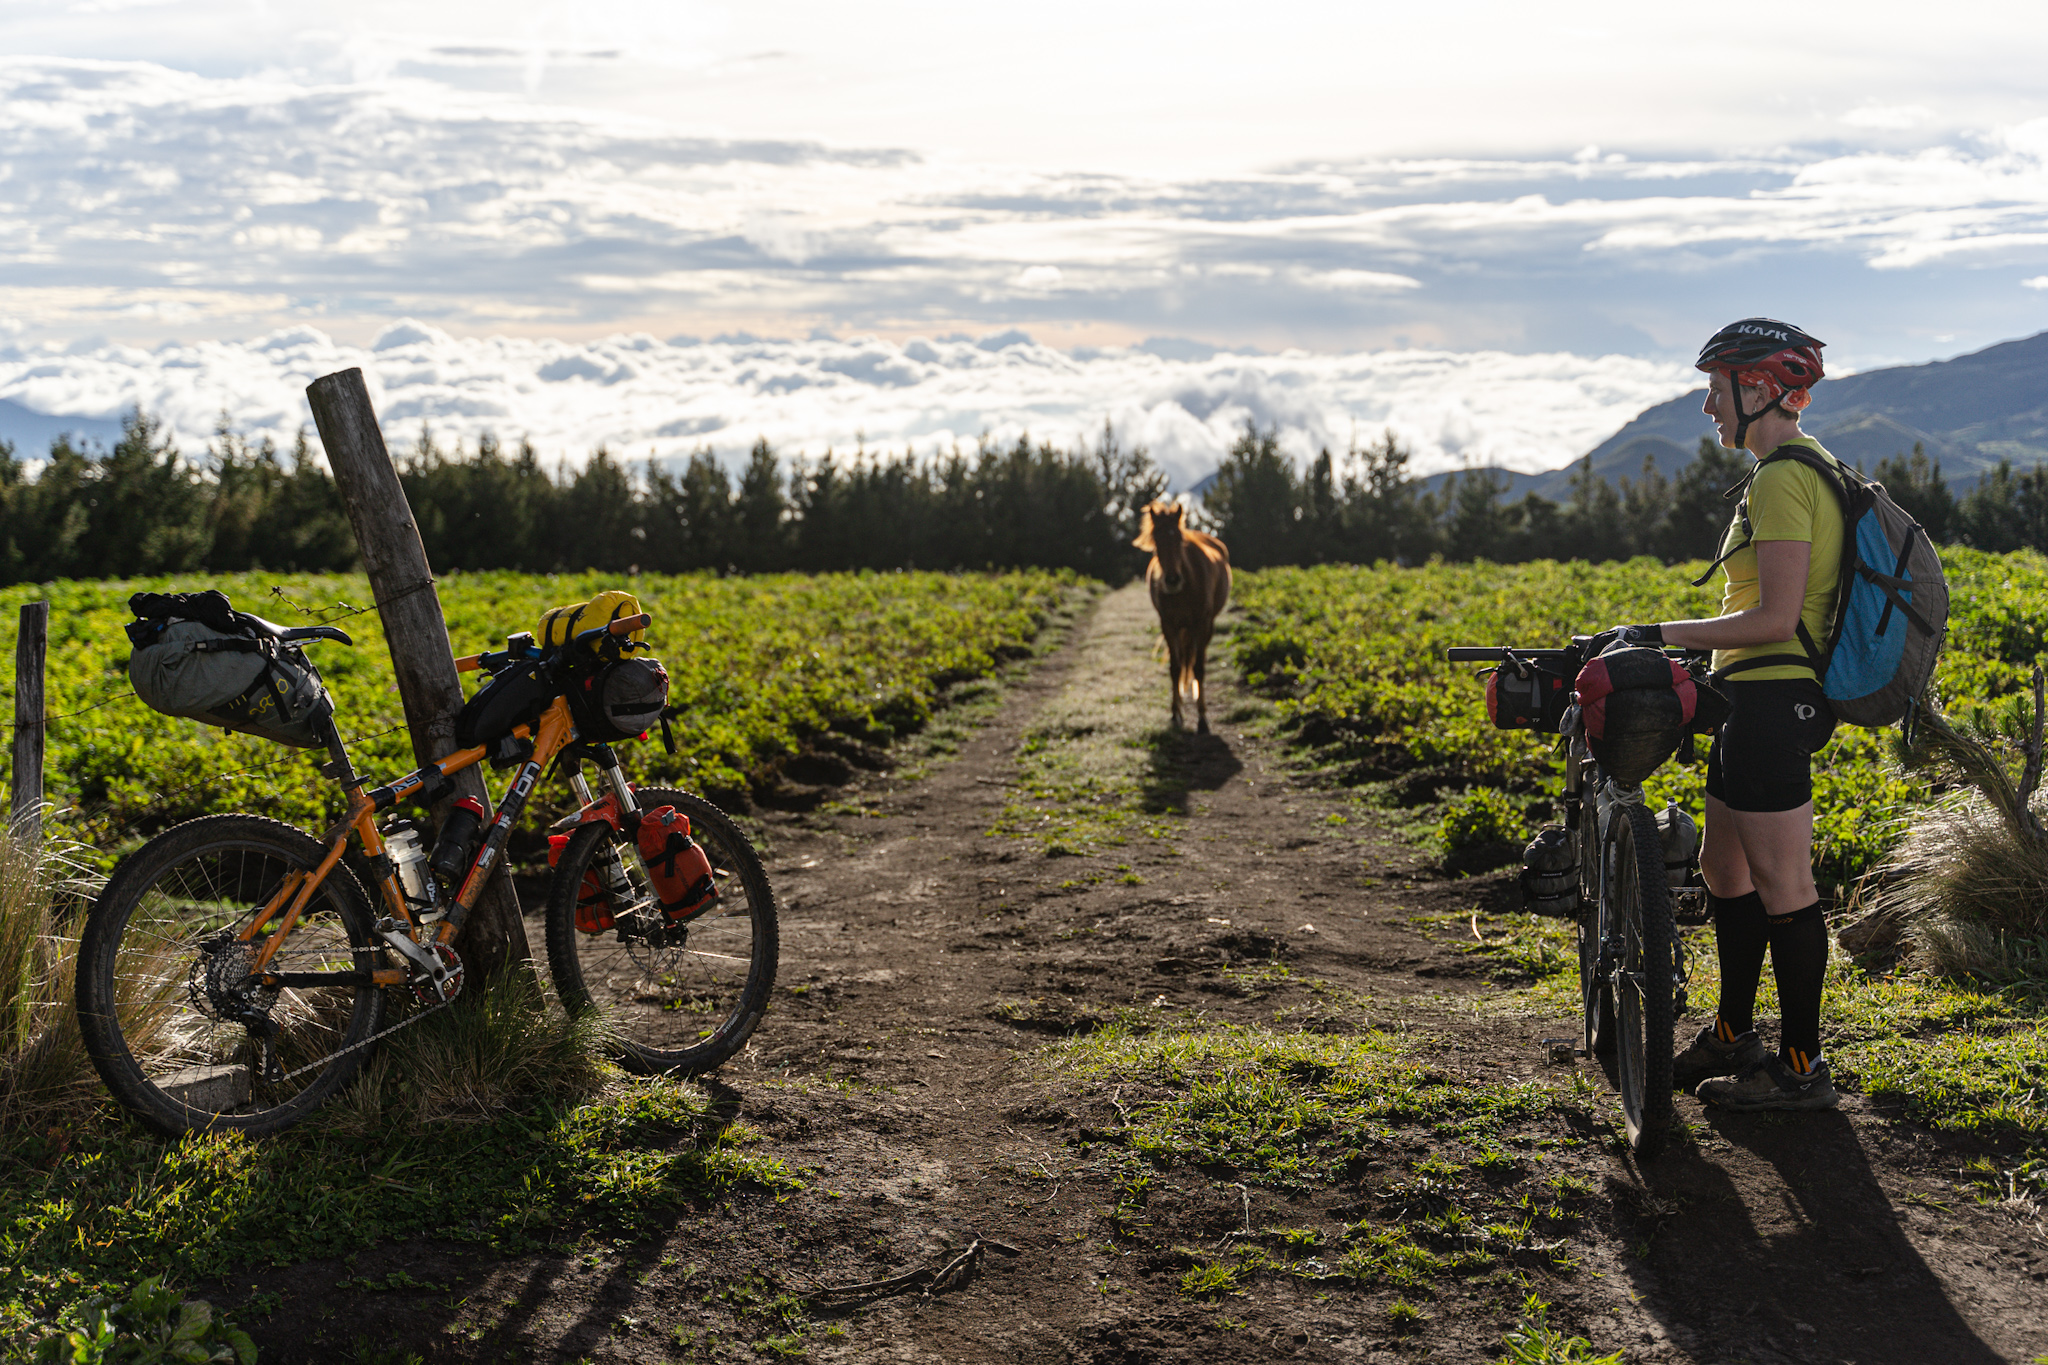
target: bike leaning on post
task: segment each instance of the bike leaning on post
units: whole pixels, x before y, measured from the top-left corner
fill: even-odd
[[[1580,691],[1598,654],[1596,637],[1575,637],[1567,648],[1457,647],[1448,650],[1449,661],[1488,663],[1488,707],[1496,727],[1561,734],[1566,749],[1560,804],[1563,826],[1547,828],[1531,845],[1523,880],[1526,904],[1535,912],[1570,918],[1575,925],[1585,1055],[1611,1060],[1630,1146],[1642,1158],[1660,1152],[1673,1119],[1673,1019],[1684,1011],[1690,964],[1680,926],[1706,922],[1706,900],[1698,869],[1699,836],[1691,818],[1673,804],[1660,813],[1646,805],[1642,782],[1690,740],[1700,722],[1696,703],[1672,712],[1660,695],[1649,698],[1659,715],[1679,722],[1666,733],[1664,719],[1617,744],[1617,730],[1589,735],[1589,713],[1619,693],[1582,706]],[[1631,649],[1638,678],[1652,685],[1623,691],[1661,692],[1667,679],[1709,698],[1698,658],[1680,652]],[[1643,656],[1656,656],[1668,670],[1663,679]],[[1595,749],[1606,749],[1617,770],[1610,772]],[[1590,717],[1596,723],[1616,719],[1604,709]]]
[[[459,936],[542,773],[559,759],[581,808],[556,824],[545,928],[552,987],[572,1015],[600,1009],[620,1060],[631,1070],[701,1072],[741,1049],[765,1012],[777,964],[776,907],[764,868],[743,833],[709,801],[677,790],[633,787],[611,745],[660,724],[667,740],[666,672],[635,654],[649,615],[621,616],[543,648],[527,633],[510,637],[505,650],[456,661],[492,675],[457,721],[458,750],[380,787],[355,769],[303,646],[319,639],[353,643],[333,626],[287,629],[237,611],[216,593],[184,596],[165,611],[205,613],[207,625],[173,614],[132,639],[170,646],[168,667],[191,683],[213,653],[258,655],[261,670],[231,702],[199,706],[130,666],[140,695],[158,709],[329,753],[321,772],[340,787],[347,809],[320,837],[249,813],[207,816],[172,827],[121,861],[88,914],[79,949],[76,1004],[85,1047],[116,1100],[161,1133],[234,1128],[255,1135],[279,1131],[313,1112],[359,1069],[379,1040],[454,1003],[465,986]],[[455,801],[430,852],[425,822],[390,813],[404,802],[431,803],[452,795],[451,775],[484,762],[513,771],[496,809]],[[593,792],[583,767],[594,767],[606,791]],[[389,1002],[408,1012],[386,1024]]]

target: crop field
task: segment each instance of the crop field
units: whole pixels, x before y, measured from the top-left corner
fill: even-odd
[[[1555,791],[1560,762],[1553,738],[1491,728],[1473,666],[1447,663],[1443,651],[1453,645],[1561,646],[1569,637],[1619,623],[1696,618],[1718,611],[1720,579],[1699,590],[1688,586],[1703,565],[1668,566],[1641,559],[1617,563],[1446,564],[1268,570],[1239,576],[1234,595],[1243,617],[1230,646],[1248,684],[1276,697],[1282,720],[1355,781],[1403,779],[1429,796],[1491,786],[1527,796]],[[1993,709],[2024,691],[2048,635],[2048,558],[2032,552],[1996,555],[1952,548],[1942,553],[1952,595],[1950,630],[1936,684],[1942,707],[1953,714]],[[1901,836],[1903,816],[1932,793],[1890,756],[1888,733],[1840,727],[1816,765],[1816,857],[1825,881],[1847,881],[1869,868]],[[1705,744],[1695,765],[1669,764],[1647,784],[1650,797],[1701,810]]]
[[[678,753],[665,754],[657,736],[631,747],[628,765],[643,777],[669,779],[712,793],[744,792],[815,737],[830,731],[873,744],[916,730],[948,687],[989,674],[1003,659],[1023,655],[1047,617],[1082,589],[1072,574],[1027,572],[996,575],[908,573],[760,577],[454,574],[437,585],[454,647],[462,654],[500,646],[508,633],[532,629],[542,610],[629,585],[656,619],[647,636],[670,673]],[[362,770],[392,776],[413,763],[378,613],[345,614],[372,601],[365,578],[247,574],[27,585],[0,594],[0,623],[11,643],[22,602],[51,602],[46,713],[52,717],[44,772],[49,798],[76,811],[95,844],[132,838],[196,814],[248,809],[308,827],[339,811],[337,793],[316,771],[322,756],[156,714],[128,693],[127,600],[133,592],[222,588],[240,608],[289,625],[331,619],[354,636],[354,648],[323,642],[308,649],[336,698],[338,722]]]

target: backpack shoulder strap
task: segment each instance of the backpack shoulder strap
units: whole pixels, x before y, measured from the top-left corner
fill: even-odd
[[[1849,480],[1855,477],[1839,462],[1797,442],[1786,442],[1761,458],[1736,489],[1746,489],[1765,465],[1783,460],[1793,460],[1814,470],[1834,495],[1846,523],[1849,511]],[[1814,640],[1801,619],[1796,626],[1796,639],[1817,679],[1824,676],[1832,651],[1832,631],[1829,647],[1823,650]],[[1713,680],[1717,682],[1744,671],[1786,663],[1792,656],[1776,654],[1753,657],[1732,663],[1713,674]],[[1721,563],[1753,542],[1751,536],[1719,559],[1693,585],[1701,587]],[[1839,621],[1841,607],[1838,601],[1836,615]],[[1850,547],[1845,536],[1844,553]]]
[[[1847,507],[1847,491],[1843,481],[1846,469],[1802,445],[1790,441],[1759,458],[1737,483],[1722,493],[1725,499],[1744,497],[1757,476],[1767,464],[1790,458],[1815,469],[1829,486],[1846,513]],[[1745,536],[1740,543],[1734,545],[1712,561],[1698,578],[1692,580],[1692,587],[1703,587],[1726,561],[1753,543],[1753,537]]]

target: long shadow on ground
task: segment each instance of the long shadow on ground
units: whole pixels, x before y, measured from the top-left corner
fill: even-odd
[[[1679,1341],[1701,1358],[1820,1359],[1866,1365],[1938,1360],[1947,1365],[1992,1365],[2006,1358],[1979,1339],[1952,1303],[1949,1289],[1914,1249],[1846,1114],[1737,1115],[1709,1110],[1702,1126],[1734,1146],[1710,1155],[1683,1141],[1641,1171],[1646,1185],[1637,1209],[1651,1244],[1637,1286],[1646,1304]]]

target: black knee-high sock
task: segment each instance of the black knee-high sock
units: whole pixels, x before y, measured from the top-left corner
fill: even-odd
[[[1820,1054],[1820,1009],[1829,950],[1829,937],[1819,901],[1789,914],[1769,917],[1767,930],[1782,1019],[1781,1058],[1798,1071],[1807,1072]]]
[[[1754,1029],[1754,1005],[1769,941],[1766,911],[1760,896],[1755,890],[1734,898],[1708,896],[1716,928],[1716,941],[1720,972],[1720,1001],[1717,1011],[1717,1030],[1725,1042]]]

